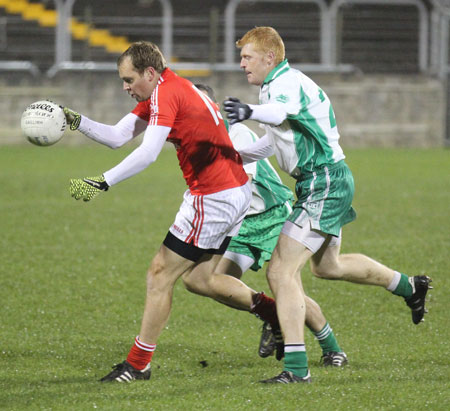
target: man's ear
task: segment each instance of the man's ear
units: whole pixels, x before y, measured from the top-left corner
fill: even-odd
[[[271,49],[267,54],[267,62],[269,66],[274,64],[275,58],[275,54]]]
[[[155,74],[156,70],[153,67],[149,66],[144,71],[144,77],[150,82],[152,81],[155,76]]]

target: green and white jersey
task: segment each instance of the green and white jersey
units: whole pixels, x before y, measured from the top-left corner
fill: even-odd
[[[286,59],[269,73],[261,87],[259,97],[259,104],[281,104],[288,117],[278,126],[266,125],[264,126],[274,148],[276,157],[281,169],[294,176],[300,171],[311,171],[318,166],[325,164],[333,164],[345,158],[339,143],[339,135],[333,110],[329,99],[323,90],[308,77],[298,70],[291,68]]]
[[[292,191],[286,186],[282,182],[279,176],[267,158],[256,162],[251,163],[244,166],[246,173],[252,175],[252,201],[247,215],[259,214],[268,210],[275,206],[284,204],[288,201],[290,204],[294,198]],[[242,123],[238,123],[230,127],[229,134],[234,147],[238,150],[250,145],[258,139],[257,135]]]

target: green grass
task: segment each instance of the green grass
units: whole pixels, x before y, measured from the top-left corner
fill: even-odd
[[[403,300],[382,289],[316,279],[306,267],[302,276],[307,293],[319,302],[351,364],[346,369],[324,369],[319,366],[321,351],[309,331],[306,338],[313,384],[269,387],[256,383],[260,378],[271,377],[280,371],[280,364],[274,358],[260,359],[256,353],[261,323],[249,314],[233,310],[185,291],[179,282],[176,287],[171,318],[158,343],[151,380],[128,385],[102,384],[96,382],[116,363],[124,359],[138,331],[144,302],[146,269],[165,235],[181,202],[185,186],[173,150],[164,150],[157,162],[139,175],[113,188],[90,203],[75,202],[68,194],[68,178],[99,174],[117,164],[132,148],[115,151],[96,146],[43,148],[27,146],[0,147],[0,264],[0,408],[15,410],[31,409],[58,410],[112,409],[175,410],[258,410],[450,409],[449,327],[450,287],[447,258],[450,247],[450,154],[444,150],[347,150],[347,160],[355,175],[357,220],[344,229],[343,252],[362,252],[403,272],[414,274],[428,273],[434,280],[425,323],[414,326]],[[258,273],[247,273],[244,280],[255,289],[268,291],[263,269]]]

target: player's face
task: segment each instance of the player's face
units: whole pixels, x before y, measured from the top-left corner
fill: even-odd
[[[141,74],[135,70],[130,57],[126,57],[121,63],[118,68],[120,77],[123,81],[123,89],[133,98],[138,102],[147,100],[151,95],[156,85],[155,78],[156,73],[152,67],[148,68]]]
[[[241,57],[240,67],[244,70],[247,77],[248,82],[253,85],[257,85],[260,86],[273,68],[272,61],[268,53],[266,53],[255,50],[252,43],[247,43],[249,44],[244,45],[240,53]]]

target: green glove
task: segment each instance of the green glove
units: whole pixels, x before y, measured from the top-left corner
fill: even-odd
[[[98,195],[101,191],[107,191],[109,187],[104,178],[102,174],[101,176],[92,177],[88,177],[83,179],[71,179],[69,189],[71,196],[77,200],[82,199],[85,201],[89,201]]]
[[[67,122],[70,126],[70,129],[73,131],[77,130],[80,124],[81,120],[81,115],[67,107],[63,107],[63,111],[66,117]]]

